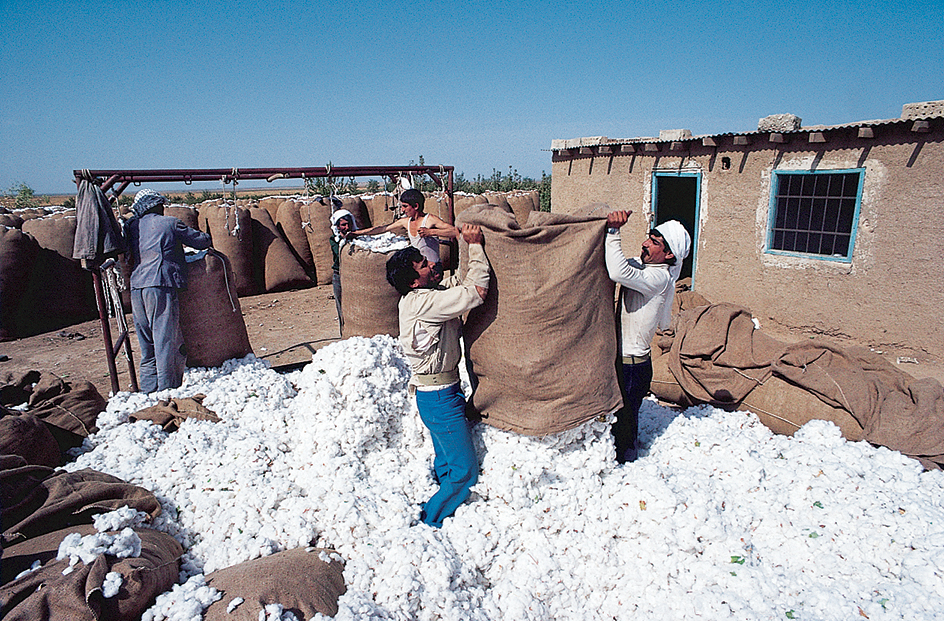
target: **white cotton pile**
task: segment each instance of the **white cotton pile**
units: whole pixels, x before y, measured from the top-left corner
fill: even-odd
[[[104,598],[111,598],[118,594],[123,581],[123,575],[119,572],[108,572],[104,579],[102,587],[102,593]]]
[[[149,516],[147,513],[133,509],[126,505],[116,510],[102,514],[93,515],[93,524],[98,532],[117,531],[128,527],[133,528],[141,526],[149,520]]]
[[[131,528],[125,528],[117,533],[99,533],[83,536],[78,533],[71,533],[64,538],[59,546],[57,560],[69,558],[70,562],[69,567],[63,573],[71,573],[71,568],[81,560],[84,564],[89,564],[102,554],[108,554],[119,558],[138,557],[141,552],[141,539]]]
[[[202,619],[204,610],[223,596],[217,590],[205,584],[204,576],[200,574],[192,577],[182,584],[173,586],[171,590],[159,595],[154,605],[142,614],[141,621],[198,621]]]
[[[230,601],[227,606],[227,613],[230,614],[238,608],[238,606],[245,602],[244,598],[240,597],[236,597],[231,600]]]
[[[402,249],[408,247],[410,243],[408,238],[396,235],[393,233],[388,232],[375,235],[364,235],[352,238],[349,242],[358,247],[375,252],[384,253]]]
[[[42,567],[42,562],[39,560],[35,560],[28,569],[24,570],[15,576],[14,581],[19,580],[19,579],[28,575],[31,573],[36,571]]]
[[[805,618],[933,619],[944,604],[944,473],[922,471],[919,463],[883,448],[843,441],[836,426],[816,420],[791,437],[774,436],[752,414],[699,407],[680,413],[646,400],[641,413],[642,456],[635,463],[617,466],[607,420],[594,420],[572,431],[543,438],[524,437],[479,424],[474,431],[482,472],[472,498],[437,530],[416,522],[420,505],[437,489],[431,475],[432,445],[405,387],[410,373],[393,339],[356,337],[322,348],[303,370],[280,376],[251,356],[218,369],[191,370],[179,390],[149,397],[121,393],[111,399],[86,452],[68,467],[101,470],[154,491],[165,509],[153,526],[174,535],[185,547],[182,580],[284,549],[313,545],[332,548],[344,559],[346,586],[337,619],[679,619],[696,616],[744,619]],[[222,422],[187,421],[171,435],[146,422],[127,424],[127,414],[165,397],[200,393]],[[198,590],[177,588],[174,597],[180,607],[193,606]],[[166,598],[150,619],[179,618]]]
[[[265,606],[258,616],[259,621],[304,621],[298,619],[296,615],[289,611],[285,611],[283,606],[279,604],[270,604]]]

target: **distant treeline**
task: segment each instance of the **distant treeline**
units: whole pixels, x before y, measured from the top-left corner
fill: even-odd
[[[453,181],[453,191],[471,194],[481,194],[492,191],[505,192],[516,190],[539,190],[541,211],[550,211],[551,189],[551,176],[543,173],[539,180],[520,175],[517,170],[509,165],[507,173],[494,168],[490,176],[477,175],[474,179],[467,179],[463,173],[455,173]],[[354,178],[329,178],[306,179],[306,186],[310,192],[323,195],[376,193],[381,191],[396,192],[396,185],[392,182],[383,182],[373,179],[360,183]],[[8,189],[0,201],[9,208],[22,208],[41,205],[45,202],[25,184],[20,183]],[[209,200],[224,198],[224,192],[205,190],[197,192],[189,191],[185,193],[163,192],[173,203],[193,205]],[[239,198],[261,198],[279,193],[292,193],[296,190],[282,188],[275,192],[263,190],[248,190],[238,193]],[[415,187],[424,192],[433,192],[441,189],[437,183],[424,175],[414,181]],[[130,205],[133,201],[134,192],[120,195],[119,205]],[[70,208],[75,206],[75,199],[71,197],[62,202],[63,207]],[[424,163],[421,155],[420,166]],[[228,191],[226,197],[232,197]]]

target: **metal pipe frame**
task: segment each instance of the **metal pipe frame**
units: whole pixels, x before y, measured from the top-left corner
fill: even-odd
[[[84,177],[101,178],[105,180],[102,184],[102,191],[112,190],[113,195],[117,197],[131,184],[139,184],[149,182],[182,182],[188,184],[195,181],[219,181],[225,184],[246,180],[259,180],[294,179],[356,177],[374,176],[381,177],[401,176],[407,174],[427,175],[446,190],[450,219],[454,220],[453,190],[454,186],[454,166],[411,165],[407,166],[364,166],[265,168],[163,169],[119,170],[73,170],[76,182]]]

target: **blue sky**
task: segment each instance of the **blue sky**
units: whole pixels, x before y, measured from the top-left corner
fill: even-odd
[[[40,193],[73,193],[73,168],[155,168],[402,165],[423,156],[426,163],[453,165],[468,178],[514,167],[522,175],[536,177],[551,170],[549,147],[553,139],[603,135],[615,138],[658,135],[660,129],[687,128],[698,134],[753,130],[762,116],[787,112],[799,115],[806,126],[898,117],[903,103],[944,99],[944,1],[722,2],[480,2],[375,1],[269,2],[47,2],[40,0],[0,0],[0,192],[21,181]]]

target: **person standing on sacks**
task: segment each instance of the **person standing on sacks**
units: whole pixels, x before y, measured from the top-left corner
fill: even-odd
[[[465,410],[466,402],[459,381],[461,316],[482,303],[488,291],[490,269],[484,249],[484,236],[478,226],[464,225],[460,234],[468,244],[468,270],[462,281],[457,274],[442,282],[442,275],[418,249],[409,247],[396,252],[386,263],[386,280],[402,295],[399,305],[399,340],[413,371],[409,384],[410,392],[415,394],[418,411],[432,438],[435,451],[434,472],[440,488],[423,506],[420,521],[438,528],[470,494],[470,489],[477,481],[479,467]]]
[[[665,329],[670,326],[675,287],[683,262],[690,250],[691,237],[682,224],[675,220],[666,222],[650,230],[643,243],[639,260],[625,258],[621,247],[620,228],[627,222],[632,211],[614,211],[607,215],[607,232],[605,240],[605,262],[610,279],[621,285],[617,317],[620,333],[619,340],[623,381],[623,408],[617,412],[617,419],[612,428],[618,463],[633,462],[637,455],[638,413],[643,399],[649,392],[653,372],[650,345],[657,329]]]
[[[211,247],[211,236],[186,226],[179,218],[163,215],[165,196],[148,189],[143,189],[136,194],[131,210],[133,215],[124,225],[129,251],[131,300],[133,320],[141,352],[139,371],[140,390],[145,393],[174,388],[181,386],[186,363],[186,352],[180,325],[180,312],[178,291],[186,288],[187,269],[183,245],[200,250]]]

